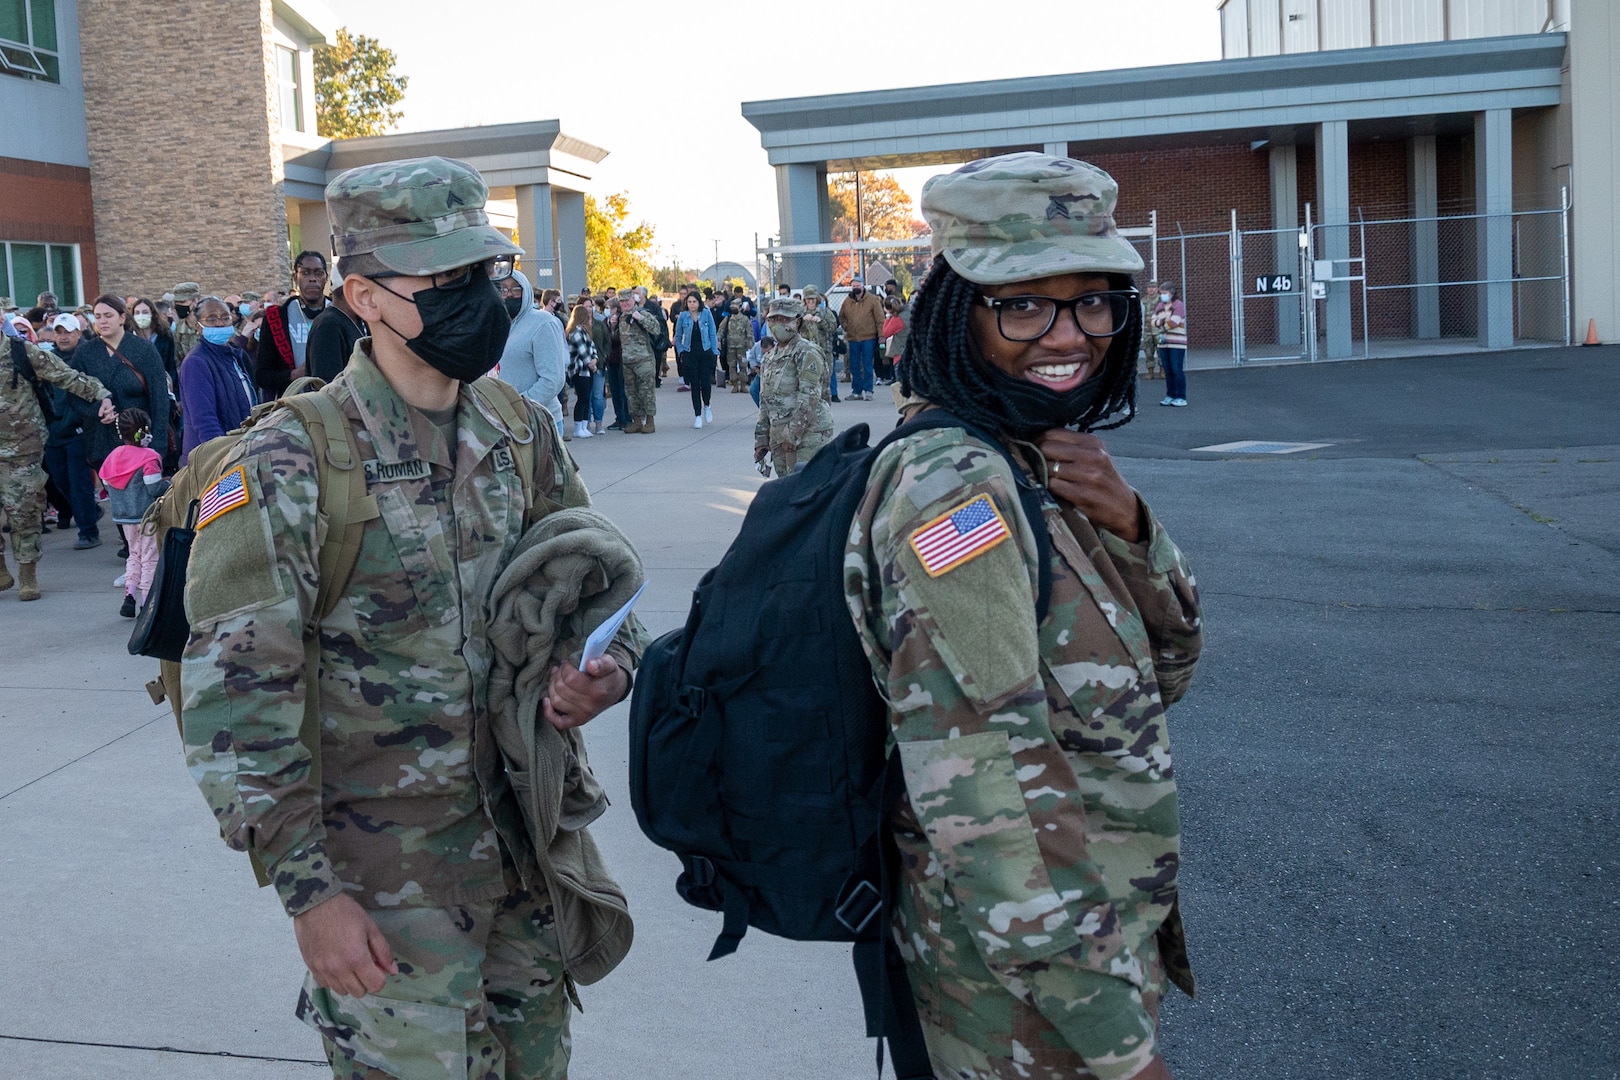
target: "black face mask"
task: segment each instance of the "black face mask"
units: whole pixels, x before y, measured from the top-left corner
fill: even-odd
[[[448,377],[463,382],[470,382],[488,373],[499,362],[510,332],[511,319],[504,317],[501,298],[481,266],[474,269],[465,284],[447,289],[434,287],[419,291],[410,297],[393,294],[416,304],[421,318],[423,330],[418,336],[406,340],[407,346],[433,368]],[[382,280],[377,282],[391,292]]]
[[[523,309],[523,305],[522,296],[505,298],[501,301],[510,319],[515,321],[519,316]]]
[[[183,319],[190,317],[191,309],[189,305],[177,304],[174,309],[178,318]]]
[[[1133,362],[1141,343],[1140,305],[1133,305],[1126,325],[1110,344],[1098,371],[1071,391],[1056,392],[1007,374],[987,361],[970,335],[969,346],[976,361],[984,366],[994,392],[991,402],[1004,401],[1014,407],[1010,409],[995,409],[1001,414],[999,426],[1016,439],[1033,442],[1049,429],[1077,425],[1086,431],[1107,417],[1092,415],[1110,375],[1123,363]],[[1039,426],[1028,427],[1011,420],[1014,415]]]

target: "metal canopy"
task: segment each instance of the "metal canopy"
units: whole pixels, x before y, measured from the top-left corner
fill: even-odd
[[[1187,146],[1203,141],[1271,140],[1308,143],[1315,124],[1341,119],[1384,133],[1420,128],[1447,114],[1554,106],[1560,99],[1567,35],[1556,33],[1321,52],[744,103],[743,116],[758,129],[771,164],[828,163],[830,168],[889,168],[956,162],[997,150],[1061,143]]]

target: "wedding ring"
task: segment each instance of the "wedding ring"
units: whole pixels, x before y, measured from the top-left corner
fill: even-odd
[[[1051,470],[1051,475],[1056,478],[1060,472],[1061,462],[1054,461]]]

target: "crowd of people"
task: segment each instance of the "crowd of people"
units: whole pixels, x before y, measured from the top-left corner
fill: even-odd
[[[0,458],[10,475],[0,504],[17,557],[26,567],[25,600],[39,596],[33,565],[38,559],[38,536],[53,529],[77,529],[74,551],[98,549],[109,510],[126,570],[114,582],[122,591],[120,614],[133,618],[150,587],[155,553],[140,535],[140,517],[196,446],[239,427],[256,405],[282,395],[295,378],[308,374],[328,380],[344,367],[355,344],[368,331],[344,300],[341,283],[329,289],[328,259],[321,252],[303,251],[293,261],[293,289],[215,293],[183,281],[157,299],[108,292],[83,305],[64,305],[50,292],[40,293],[26,310],[0,297],[0,318],[10,342],[9,404],[0,426]],[[100,400],[110,401],[110,418],[100,413]]]

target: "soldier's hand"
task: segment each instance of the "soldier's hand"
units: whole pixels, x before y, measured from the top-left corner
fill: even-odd
[[[117,416],[117,410],[110,398],[102,398],[100,404],[98,411],[98,419],[104,424],[111,424],[116,422]]]
[[[765,446],[760,446],[755,448],[754,457],[754,461],[757,463],[763,460],[765,456],[769,453],[769,448]]]
[[[351,997],[360,997],[382,990],[387,975],[399,973],[387,941],[369,914],[351,896],[340,894],[294,917],[295,936],[306,966],[321,987]]]
[[[560,730],[581,726],[624,698],[629,688],[629,676],[612,657],[605,656],[588,662],[584,672],[566,662],[553,669],[547,697],[542,702],[546,720]]]
[[[1094,524],[1129,542],[1139,541],[1142,532],[1140,503],[1135,492],[1119,473],[1098,437],[1059,428],[1046,431],[1037,444],[1048,464],[1048,490],[1058,499],[1076,508]]]

